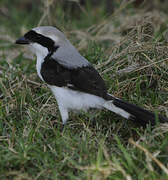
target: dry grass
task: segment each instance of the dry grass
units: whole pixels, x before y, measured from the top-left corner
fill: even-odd
[[[34,59],[29,55],[24,54],[27,51],[10,44],[17,38],[15,34],[7,35],[5,27],[0,29],[0,101],[0,155],[2,158],[0,162],[0,179],[89,179],[125,179],[129,180],[134,179],[166,179],[168,166],[167,161],[168,157],[167,152],[168,145],[167,141],[168,133],[168,124],[159,124],[152,129],[150,126],[145,129],[138,127],[132,122],[128,122],[113,114],[108,112],[91,111],[80,115],[71,114],[71,119],[62,133],[61,130],[61,123],[56,103],[54,98],[45,85],[38,79],[35,68],[35,62],[29,59]],[[115,11],[113,15],[107,18],[103,18],[99,21],[85,29],[77,28],[73,28],[66,30],[65,21],[61,27],[74,44],[81,52],[87,58],[92,62],[101,74],[107,83],[110,92],[117,96],[140,105],[150,110],[156,110],[168,116],[168,63],[167,28],[166,23],[168,19],[167,15],[156,10],[151,13],[141,9],[134,12],[124,9],[129,5],[124,0],[120,7]],[[56,1],[49,1],[43,1],[44,5],[43,9],[48,8],[43,13],[39,22],[40,25],[57,24],[62,24],[57,20],[51,18],[55,15],[51,7]],[[27,31],[27,27],[23,26],[20,29],[21,34]]]

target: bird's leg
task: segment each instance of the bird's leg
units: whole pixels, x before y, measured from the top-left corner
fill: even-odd
[[[68,110],[65,108],[61,106],[59,106],[59,109],[62,120],[63,126],[65,125],[68,119]]]

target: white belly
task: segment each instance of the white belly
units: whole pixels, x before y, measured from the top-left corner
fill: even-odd
[[[59,106],[63,107],[68,110],[86,110],[90,108],[102,108],[105,101],[103,98],[93,95],[77,91],[68,89],[69,88],[53,86],[49,86],[51,89],[57,101],[58,105]]]

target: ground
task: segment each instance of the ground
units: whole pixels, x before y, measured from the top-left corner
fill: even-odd
[[[10,0],[1,0],[0,5],[0,19],[1,23],[0,32],[0,179],[28,180],[55,179],[112,179],[143,180],[168,179],[168,123],[162,124],[158,122],[154,128],[149,125],[142,127],[138,124],[120,117],[111,112],[104,110],[92,110],[78,114],[71,113],[68,123],[63,130],[60,116],[55,99],[45,83],[41,82],[37,75],[35,67],[35,58],[25,49],[14,44],[15,40],[33,27],[40,25],[51,25],[59,27],[84,56],[91,62],[100,73],[106,82],[109,93],[145,108],[168,117],[168,61],[167,28],[168,16],[166,12],[167,2],[153,1],[152,5],[136,7],[126,1],[119,1],[114,4],[114,9],[111,15],[106,15],[104,6],[95,7],[91,4],[86,7],[79,7],[80,17],[72,16],[64,11],[57,0],[53,1],[38,1],[41,2],[14,0],[12,4]]]

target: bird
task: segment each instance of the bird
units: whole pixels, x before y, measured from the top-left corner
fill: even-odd
[[[143,126],[147,124],[155,125],[158,120],[162,123],[168,122],[168,118],[159,114],[154,113],[136,105],[116,97],[108,93],[107,88],[103,79],[98,72],[90,62],[78,52],[78,51],[66,37],[62,31],[55,27],[51,26],[40,26],[34,28],[30,30],[21,37],[14,43],[22,45],[27,45],[30,49],[37,57],[36,63],[36,67],[37,73],[41,80],[44,81],[51,90],[57,102],[63,125],[65,125],[69,117],[69,111],[78,111],[82,110],[86,111],[91,108],[100,109],[106,109],[111,111],[127,119],[133,120]]]

